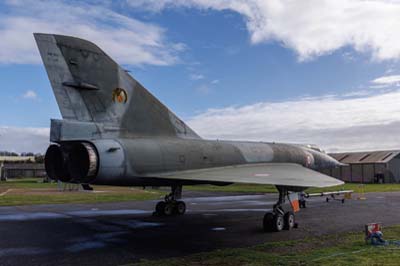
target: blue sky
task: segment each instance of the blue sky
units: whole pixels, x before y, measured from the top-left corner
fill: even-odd
[[[217,1],[200,0],[158,1],[124,0],[117,3],[105,0],[81,1],[59,1],[5,0],[0,5],[0,36],[3,36],[0,46],[0,78],[2,85],[0,92],[0,149],[44,151],[47,141],[49,118],[60,118],[57,105],[34,43],[32,32],[47,32],[73,35],[94,41],[128,70],[138,80],[172,110],[203,136],[211,138],[219,138],[316,143],[332,151],[386,148],[399,148],[397,135],[400,119],[400,109],[395,106],[400,98],[399,85],[400,31],[400,1],[322,1],[310,0],[298,2],[294,1]],[[376,137],[384,137],[383,143],[376,144]],[[28,141],[23,145],[16,144],[21,138]]]

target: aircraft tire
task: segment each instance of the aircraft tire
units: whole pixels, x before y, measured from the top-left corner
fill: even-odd
[[[166,203],[163,201],[159,201],[156,205],[155,211],[157,213],[155,214],[162,215],[164,214],[164,211]]]
[[[179,202],[176,202],[175,208],[175,212],[179,215],[183,215],[186,211],[186,206],[185,202],[181,201],[177,201]]]
[[[279,214],[275,214],[273,217],[273,224],[272,222],[273,231],[278,232],[282,231],[283,230],[285,225],[285,221],[283,215]]]
[[[286,212],[283,218],[284,220],[284,225],[283,229],[288,230],[290,230],[295,227],[295,216],[293,212],[291,211],[287,211],[289,212]]]
[[[263,221],[263,228],[265,232],[269,232],[273,231],[273,224],[274,216],[271,212],[267,212],[264,216]]]
[[[170,216],[174,214],[174,204],[170,202],[169,202],[165,204],[164,209],[164,213],[166,216]]]

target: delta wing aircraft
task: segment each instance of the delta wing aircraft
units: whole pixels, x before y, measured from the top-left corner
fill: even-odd
[[[83,184],[95,184],[125,186],[171,186],[171,193],[156,205],[155,213],[162,215],[184,214],[186,209],[185,203],[181,200],[182,186],[202,184],[225,185],[236,183],[269,184],[275,185],[279,192],[279,198],[272,211],[264,215],[263,224],[265,231],[279,231],[292,228],[295,224],[293,211],[285,211],[284,204],[290,192],[301,191],[308,187],[329,187],[344,183],[314,170],[336,167],[341,164],[315,147],[288,144],[257,142],[204,140],[165,106],[96,45],[88,41],[73,37],[48,34],[33,34],[36,41],[63,119],[59,120],[51,119],[50,145],[45,156],[45,165],[48,176],[52,179]]]

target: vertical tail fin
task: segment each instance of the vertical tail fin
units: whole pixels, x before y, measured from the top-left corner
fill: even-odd
[[[199,138],[199,136],[134,79],[96,45],[88,41],[73,37],[66,36],[36,33],[34,35],[58,104],[63,118],[70,120],[99,123],[116,128],[120,128],[120,132],[126,132],[131,135],[146,136],[160,135],[165,136],[176,136],[188,138]]]

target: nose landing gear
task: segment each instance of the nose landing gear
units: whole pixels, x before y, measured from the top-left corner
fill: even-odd
[[[273,207],[273,212],[268,212],[264,215],[263,224],[263,228],[265,232],[279,232],[283,230],[290,230],[298,226],[295,222],[295,214],[291,211],[285,211],[282,205],[285,203],[285,199],[288,195],[288,190],[284,187],[277,186],[279,193],[279,198],[277,202]]]
[[[162,216],[183,215],[186,211],[186,205],[184,201],[180,201],[179,199],[181,199],[182,195],[182,186],[180,185],[176,185],[171,187],[171,193],[165,196],[165,197],[164,201],[162,201],[158,202],[155,208],[155,212],[153,214],[158,216]]]

